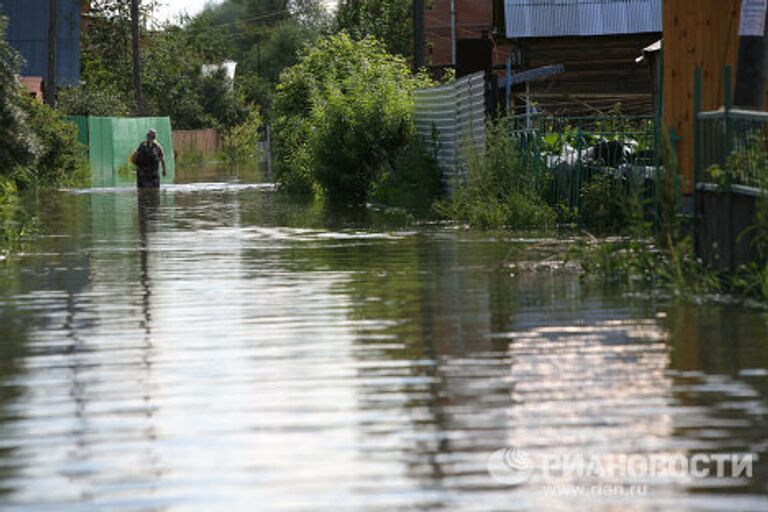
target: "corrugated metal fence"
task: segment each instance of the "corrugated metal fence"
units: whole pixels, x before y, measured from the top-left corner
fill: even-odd
[[[451,84],[430,88],[417,90],[415,94],[415,116],[418,133],[432,150],[436,150],[438,162],[449,190],[453,189],[454,184],[466,180],[466,173],[462,164],[462,147],[466,144],[472,144],[479,151],[484,150],[485,140],[486,107],[485,102],[485,73],[477,73],[462,78]]]

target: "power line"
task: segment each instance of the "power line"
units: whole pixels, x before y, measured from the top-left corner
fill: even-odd
[[[211,24],[200,28],[208,29],[244,23],[249,23],[255,21],[259,21],[270,18],[279,16],[285,14],[290,14],[292,10],[288,9],[281,9],[283,10],[275,11],[248,18],[244,18],[216,24]],[[190,30],[195,30],[195,27],[191,27]]]

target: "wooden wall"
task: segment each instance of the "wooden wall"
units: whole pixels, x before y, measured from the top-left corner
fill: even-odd
[[[653,114],[653,80],[648,63],[636,63],[643,49],[660,39],[661,34],[657,33],[591,37],[571,37],[522,39],[518,42],[525,68],[530,69],[551,65],[563,64],[566,72],[530,85],[533,99],[545,111],[554,112],[593,114],[609,110],[617,103],[621,103],[625,111],[634,114]]]
[[[673,128],[681,138],[678,145],[680,170],[685,179],[687,192],[692,193],[693,165],[694,76],[697,67],[701,67],[703,74],[702,109],[715,110],[723,105],[723,84],[722,72],[725,65],[731,65],[735,75],[739,43],[738,34],[740,19],[741,0],[665,0],[663,7],[664,41],[663,45],[664,57],[664,115],[667,128]]]
[[[42,103],[44,99],[43,78],[39,77],[24,76],[19,78],[20,82],[26,89],[29,94],[38,101]]]

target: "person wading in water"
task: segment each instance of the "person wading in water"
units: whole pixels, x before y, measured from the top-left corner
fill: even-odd
[[[159,165],[162,165],[162,174],[166,177],[166,164],[164,158],[162,146],[156,141],[157,135],[155,130],[151,129],[147,134],[146,140],[142,142],[132,157],[132,161],[136,167],[137,179],[137,187],[141,189],[144,188],[160,188],[160,179],[158,171]]]

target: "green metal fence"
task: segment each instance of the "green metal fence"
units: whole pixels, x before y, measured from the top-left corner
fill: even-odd
[[[100,187],[131,186],[135,184],[135,174],[129,160],[130,156],[146,136],[147,131],[151,128],[157,130],[158,140],[163,147],[167,169],[167,176],[161,177],[162,183],[173,183],[175,168],[171,123],[169,117],[131,118],[89,117],[76,116],[69,119],[78,126],[78,139],[89,147],[89,156],[92,172],[92,186]]]
[[[759,199],[765,198],[768,190],[768,113],[733,109],[732,67],[725,66],[722,77],[723,107],[717,111],[701,112],[703,75],[701,69],[697,70],[694,80],[695,123],[694,128],[694,198],[696,245],[697,251],[707,264],[721,270],[733,271],[740,265],[764,258],[764,248],[755,243],[755,226]]]
[[[756,188],[765,188],[768,177],[768,113],[734,110],[721,111],[699,113],[699,131],[701,139],[700,150],[700,164],[703,172],[699,181],[725,185],[727,181],[732,185],[738,185]]]
[[[510,130],[519,142],[522,157],[529,165],[548,176],[551,189],[548,193],[550,202],[573,211],[579,211],[582,205],[582,191],[598,176],[608,176],[628,195],[636,195],[651,217],[655,208],[658,173],[660,168],[658,145],[658,124],[654,116],[628,116],[619,114],[588,117],[557,117],[540,115],[511,117],[506,120]]]

